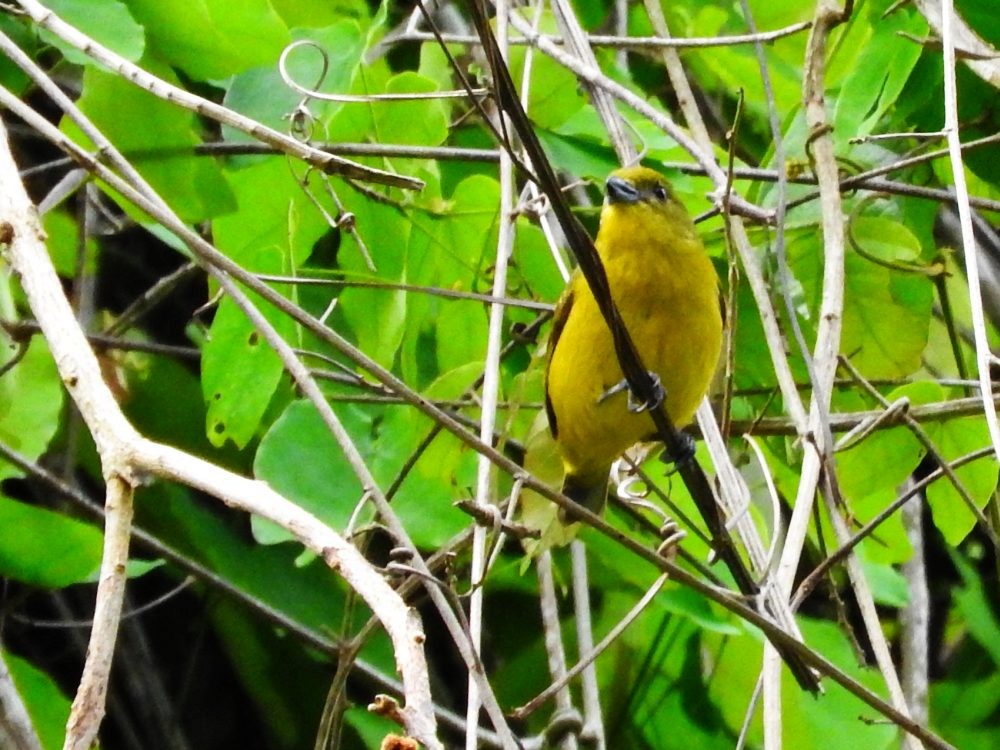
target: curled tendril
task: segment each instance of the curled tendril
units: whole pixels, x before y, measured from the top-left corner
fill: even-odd
[[[470,93],[464,89],[448,91],[419,92],[365,95],[321,92],[319,89],[326,77],[329,67],[329,57],[326,51],[312,40],[299,40],[288,45],[283,51],[278,62],[279,72],[285,85],[305,98],[306,101],[313,99],[341,103],[366,103],[378,101],[406,101],[451,98],[466,98]],[[304,47],[309,47],[319,52],[322,62],[322,68],[316,83],[309,87],[297,82],[288,68],[288,61],[293,52]],[[485,89],[474,89],[471,93],[477,96],[485,96],[489,91]]]

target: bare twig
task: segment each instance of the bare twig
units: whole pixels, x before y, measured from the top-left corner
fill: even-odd
[[[633,607],[608,633],[594,648],[590,653],[581,656],[580,661],[569,670],[559,679],[526,704],[513,710],[512,715],[516,718],[522,718],[527,716],[564,688],[567,682],[576,676],[615,641],[629,625],[633,623],[661,589],[667,580],[667,575],[661,575]]]
[[[800,22],[780,29],[752,34],[711,37],[664,38],[659,36],[647,37],[633,37],[621,35],[591,34],[587,36],[592,46],[628,50],[656,50],[664,48],[705,48],[751,44],[758,42],[769,43],[785,37],[800,33],[810,27],[811,22]],[[445,33],[440,37],[445,43],[453,44],[479,45],[480,41],[476,35]],[[430,33],[413,30],[396,36],[395,41],[433,41],[437,38]],[[513,36],[508,42],[513,46],[531,46],[535,44],[536,36]],[[560,36],[548,35],[538,35],[551,43],[558,45],[564,44],[564,39]]]
[[[323,172],[339,174],[362,181],[384,184],[409,189],[422,189],[423,181],[365,166],[318,150],[225,107],[193,94],[156,77],[110,50],[63,21],[50,10],[34,0],[17,0],[20,5],[35,23],[137,86],[164,100],[241,131],[286,153],[307,162]]]
[[[929,687],[930,597],[926,565],[922,521],[924,510],[924,493],[918,493],[902,507],[903,523],[913,556],[902,565],[902,573],[907,583],[908,599],[900,614],[900,642],[903,689],[911,714],[916,722],[927,723],[929,716],[928,696]],[[910,477],[903,489],[910,490],[914,483]]]
[[[982,297],[980,263],[974,233],[961,149],[956,86],[955,51],[956,44],[953,28],[956,18],[952,0],[941,0],[939,17],[943,46],[944,68],[944,87],[945,131],[949,151],[966,267],[978,372],[981,392],[984,396],[985,416],[994,448],[1000,461],[1000,419],[992,398],[985,397],[992,392],[991,365],[995,360],[991,352],[988,338]]]
[[[515,187],[512,161],[509,152],[502,150],[499,165],[499,182],[500,192],[497,245],[494,267],[492,295],[498,301],[506,295],[509,260],[513,249],[516,225],[513,210]],[[479,437],[484,442],[492,442],[495,427],[500,383],[500,358],[505,307],[497,301],[490,306],[486,357],[483,370],[482,405]],[[478,524],[473,531],[470,583],[473,588],[469,603],[469,620],[473,648],[479,653],[482,636],[483,598],[482,580],[486,571],[486,528]],[[495,502],[494,492],[495,466],[481,453],[478,458],[475,502],[482,508]],[[471,673],[468,684],[466,750],[475,750],[477,742],[475,729],[479,726],[480,698],[478,684]],[[497,20],[503,54],[507,54],[506,39],[508,4],[502,1],[497,3]],[[501,111],[499,118],[506,117]]]
[[[549,671],[553,681],[552,686],[543,693],[547,699],[554,696],[555,700],[554,718],[561,715],[577,714],[568,685],[569,676],[567,672],[565,652],[562,641],[558,602],[553,574],[551,552],[547,550],[540,554],[536,560],[536,568],[539,584],[539,597],[544,636],[544,641]],[[577,734],[583,722],[578,717],[578,723],[575,731],[565,731],[557,738],[553,738],[561,750],[577,750]]]
[[[804,63],[803,103],[815,155],[815,170],[820,187],[824,252],[823,293],[812,369],[813,389],[809,420],[810,442],[806,445],[796,498],[776,574],[776,582],[783,597],[790,598],[794,576],[805,540],[821,470],[831,446],[827,417],[839,350],[844,288],[844,224],[838,180],[838,170],[826,111],[824,93],[827,38],[832,28],[843,21],[844,15],[834,0],[818,0]],[[765,649],[764,712],[780,714],[781,701],[780,686],[772,677],[778,665],[775,653],[769,645]],[[765,727],[765,748],[777,750],[782,742],[780,728],[769,722]]]
[[[83,672],[71,710],[63,750],[88,750],[96,738],[105,710],[105,701],[113,654],[117,637],[126,580],[125,574],[133,512],[133,485],[120,474],[107,475],[108,468],[105,464],[106,486],[104,547],[92,629]]]

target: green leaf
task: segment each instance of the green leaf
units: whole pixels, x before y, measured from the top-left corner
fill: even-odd
[[[933,299],[933,284],[925,275],[915,272],[891,269],[865,258],[854,252],[848,252],[845,258],[845,296],[841,350],[867,378],[885,378],[905,376],[915,371],[921,364],[920,356],[926,346]],[[890,219],[860,217],[852,223],[852,236],[862,250],[887,262],[911,262],[919,255],[920,243],[907,227]],[[796,235],[788,244],[789,263],[810,310],[817,315],[822,291],[822,255],[817,234]]]
[[[286,44],[290,41],[289,32],[267,0],[243,0],[237,4],[225,0],[130,0],[130,9],[147,30],[150,48],[161,60],[184,71],[187,76],[200,81],[222,79],[256,66],[275,62]]]
[[[927,23],[916,13],[893,13],[874,18],[876,10],[869,5],[868,11],[873,22],[869,27],[874,33],[860,48],[860,53],[843,83],[834,112],[834,132],[845,147],[849,138],[870,134],[878,125],[882,117],[895,104],[922,52],[921,47],[913,42],[913,38],[921,38],[927,34]]]
[[[846,295],[841,350],[849,355],[854,363],[868,378],[884,378],[904,376],[914,372],[920,365],[920,355],[926,345],[933,297],[933,286],[929,279],[920,274],[891,271],[850,253],[845,260],[846,280]],[[901,252],[906,252],[906,244],[900,246]]]
[[[372,135],[377,142],[433,146],[443,143],[448,133],[448,119],[443,101],[439,99],[419,99],[406,101],[385,101],[373,103],[371,107],[374,121],[374,130]],[[386,85],[385,94],[427,93],[437,91],[437,84],[432,80],[412,71],[408,71],[392,77]]]
[[[262,438],[254,463],[254,473],[257,478],[265,481],[275,490],[335,529],[343,530],[361,497],[361,484],[342,451],[314,406],[309,401],[299,400],[290,404]],[[355,407],[347,406],[338,409],[338,416],[361,450],[370,446],[373,429],[372,418]],[[269,524],[261,524],[258,519],[253,527],[259,542],[272,543],[290,538],[287,533]]]
[[[103,540],[102,532],[90,525],[45,509],[25,504],[0,495],[0,573],[32,585],[47,588],[61,588],[69,585],[93,580],[99,570]]]
[[[239,211],[218,218],[213,224],[216,246],[234,261],[255,271],[277,273],[271,259],[268,272],[254,265],[263,249],[268,248],[279,251],[285,259],[282,273],[290,273],[300,267],[309,256],[316,241],[331,229],[305,193],[282,158],[266,158],[243,168],[227,170],[227,176],[232,182]],[[315,193],[321,192],[317,186],[312,186]]]
[[[850,449],[838,452],[836,459],[841,490],[848,500],[862,497],[871,492],[884,489],[895,489],[907,479],[924,455],[925,449],[908,428],[901,426],[888,429],[874,431]],[[944,400],[944,390],[934,382],[920,381],[901,386],[884,395],[890,405],[905,399],[912,406]]]
[[[195,115],[148,93],[119,77],[94,68],[86,68],[83,80],[83,93],[78,102],[80,108],[118,149],[131,160],[141,174],[185,221],[196,222],[233,209],[232,197],[227,182],[213,160],[193,154],[195,147],[201,143],[199,124]],[[62,129],[79,142],[86,143],[76,126],[64,118]],[[170,71],[152,69],[172,83]]]
[[[941,478],[927,488],[926,494],[934,522],[950,546],[957,546],[975,526],[975,518],[951,482],[946,478]],[[949,461],[982,448],[990,444],[989,430],[984,417],[967,417],[938,423],[930,423],[924,426],[943,459]],[[972,462],[954,471],[979,508],[983,509],[992,496],[997,485],[998,467],[997,462],[988,459]]]
[[[202,392],[207,405],[206,428],[208,438],[214,446],[220,447],[230,439],[241,449],[254,438],[282,376],[283,368],[278,355],[230,298],[226,297],[219,304],[202,353]],[[250,269],[256,272],[275,274],[287,273],[286,259],[278,248],[262,246],[256,254]],[[287,342],[294,335],[295,327],[292,321],[251,293],[249,298]]]
[[[32,339],[23,359],[0,378],[0,441],[29,460],[36,460],[43,454],[59,427],[64,398],[62,384],[44,340],[40,335]],[[0,365],[10,361],[17,350],[11,343],[4,331],[0,327]],[[0,457],[0,481],[9,477],[20,476],[24,473]],[[0,287],[6,283],[0,278]]]
[[[401,290],[349,287],[341,293],[338,303],[338,312],[350,327],[359,346],[379,364],[391,368],[404,335],[406,317],[410,296]],[[407,283],[408,244],[412,229],[410,225],[400,213],[391,207],[370,201],[358,203],[356,210],[357,230],[371,245],[379,279],[388,282]],[[344,271],[367,275],[368,271],[361,256],[353,250],[338,256]],[[376,237],[386,238],[384,242],[372,242]]]
[[[45,5],[67,23],[129,61],[136,62],[142,57],[146,45],[145,30],[135,19],[126,5],[116,0],[50,0]],[[58,48],[69,62],[81,65],[97,65],[92,58],[43,29],[40,33],[44,40]]]
[[[480,303],[450,304],[448,313],[437,317],[435,322],[436,334],[438,366],[440,372],[448,372],[462,365],[472,362],[483,363],[486,355],[488,332],[488,318]]]
[[[1000,666],[1000,622],[995,613],[979,574],[964,557],[957,552],[951,551],[950,557],[961,577],[963,586],[955,594],[956,604],[968,632],[991,658],[995,667]]]
[[[346,17],[366,21],[370,15],[368,3],[363,0],[270,0],[270,4],[289,28],[300,27],[315,27],[326,26]]]
[[[54,680],[29,662],[5,650],[1,656],[9,669],[14,685],[24,703],[43,748],[47,750],[57,750],[63,746],[66,725],[69,718],[71,703]]]

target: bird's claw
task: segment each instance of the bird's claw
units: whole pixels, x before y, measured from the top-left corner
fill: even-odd
[[[662,458],[664,463],[678,466],[686,463],[694,457],[696,450],[696,444],[694,438],[688,433],[681,430],[677,430],[676,434],[678,438],[679,445],[672,450],[668,449],[663,453]]]
[[[597,402],[599,404],[611,397],[623,391],[628,391],[628,399],[627,408],[632,413],[640,413],[654,409],[661,405],[665,398],[665,392],[659,376],[655,372],[647,371],[648,376],[652,379],[654,398],[650,401],[638,401],[627,380],[623,379],[619,382],[602,393]]]

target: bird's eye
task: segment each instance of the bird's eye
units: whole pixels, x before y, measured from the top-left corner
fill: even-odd
[[[652,193],[655,198],[661,202],[667,200],[667,192],[666,188],[662,185],[656,184],[653,189]]]

